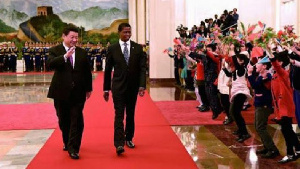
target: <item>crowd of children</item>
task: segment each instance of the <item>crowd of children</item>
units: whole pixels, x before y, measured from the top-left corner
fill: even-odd
[[[293,31],[293,26],[289,25],[284,27],[284,29],[276,32],[271,28],[267,28],[265,24],[258,22],[257,24],[249,26],[247,31],[242,22],[239,29],[235,28],[231,29],[229,34],[224,35],[221,29],[216,25],[210,28],[209,34],[206,36],[197,33],[190,37],[181,35],[174,39],[174,49],[170,48],[163,51],[174,59],[175,68],[174,73],[177,84],[183,86],[190,91],[194,90],[199,102],[198,110],[201,112],[212,110],[212,119],[216,119],[220,113],[225,112],[226,116],[223,122],[225,125],[235,122],[238,129],[232,133],[237,135],[237,141],[241,143],[251,137],[247,130],[245,121],[241,112],[245,109],[250,99],[254,98],[255,114],[255,128],[262,141],[264,148],[256,151],[264,158],[274,158],[278,156],[279,152],[270,135],[267,130],[268,118],[273,112],[277,116],[274,120],[279,124],[286,143],[286,155],[278,163],[285,163],[296,160],[300,157],[300,145],[297,136],[292,127],[292,118],[296,117],[299,127],[300,125],[300,79],[298,78],[300,74],[300,41]]]

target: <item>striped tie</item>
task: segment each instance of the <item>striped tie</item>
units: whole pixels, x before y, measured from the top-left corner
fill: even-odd
[[[129,55],[128,52],[127,43],[124,43],[124,51],[123,52],[125,60],[128,66],[129,59]]]

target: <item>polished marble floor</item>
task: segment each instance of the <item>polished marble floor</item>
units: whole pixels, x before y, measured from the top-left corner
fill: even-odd
[[[199,168],[218,169],[234,169],[247,168],[252,169],[263,168],[300,168],[300,160],[282,165],[276,163],[281,157],[274,159],[263,159],[255,154],[255,150],[262,147],[261,142],[255,130],[253,125],[248,125],[247,127],[252,137],[243,143],[239,143],[235,141],[235,137],[231,134],[235,129],[234,125],[225,126],[223,125],[202,125],[198,126],[172,126],[173,130],[187,150],[191,157]],[[0,131],[0,169],[21,169],[26,167],[53,132],[55,129],[49,129],[45,130],[18,130]],[[20,74],[0,75],[0,112],[2,104],[15,104],[38,103],[53,102],[46,98],[46,96],[52,75],[50,74]],[[150,94],[151,98],[156,101],[195,100],[195,94],[189,93],[182,89],[176,86],[171,82],[152,81],[148,83],[147,89]],[[279,126],[275,124],[267,126],[269,131],[273,137],[275,143],[280,150],[281,155],[285,155],[285,144]],[[299,130],[294,125],[295,131]]]

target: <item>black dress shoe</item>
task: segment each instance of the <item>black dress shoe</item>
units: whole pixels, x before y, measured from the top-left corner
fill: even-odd
[[[135,146],[135,144],[131,141],[126,141],[126,145],[130,148],[134,148]]]
[[[256,154],[266,154],[268,151],[268,149],[264,148],[263,149],[257,150],[256,149]]]
[[[67,146],[64,145],[63,147],[63,151],[67,151],[68,150]]]
[[[206,112],[210,110],[208,106],[203,105],[197,109],[201,112]]]
[[[227,125],[232,123],[233,121],[233,119],[229,118],[227,120],[226,118],[223,122],[224,125]]]
[[[218,117],[220,113],[216,114],[213,114],[212,118],[213,120],[217,118],[218,118]]]
[[[280,160],[277,162],[283,164],[291,161],[295,161],[296,159],[294,155],[288,155],[284,157]]]
[[[264,158],[270,158],[268,159],[274,158],[280,155],[279,151],[277,150],[275,151],[269,151],[265,154],[262,154],[261,157]]]
[[[251,137],[249,134],[244,134],[246,135],[240,135],[237,139],[237,141],[241,143],[245,141],[246,140]]]
[[[69,155],[71,158],[72,159],[79,159],[79,154],[77,153],[69,153]]]
[[[123,146],[119,146],[116,148],[116,152],[118,156],[119,155],[123,153],[125,152],[123,151],[125,151]]]

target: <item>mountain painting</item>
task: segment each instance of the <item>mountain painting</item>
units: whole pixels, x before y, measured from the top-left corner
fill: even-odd
[[[46,42],[58,41],[61,40],[61,34],[63,27],[67,24],[71,23],[79,27],[80,40],[84,43],[88,41],[91,42],[97,42],[113,38],[117,35],[117,27],[122,22],[128,22],[128,0],[57,0],[53,1],[45,0],[6,0],[1,2],[0,7],[0,41],[16,40],[21,41]]]

